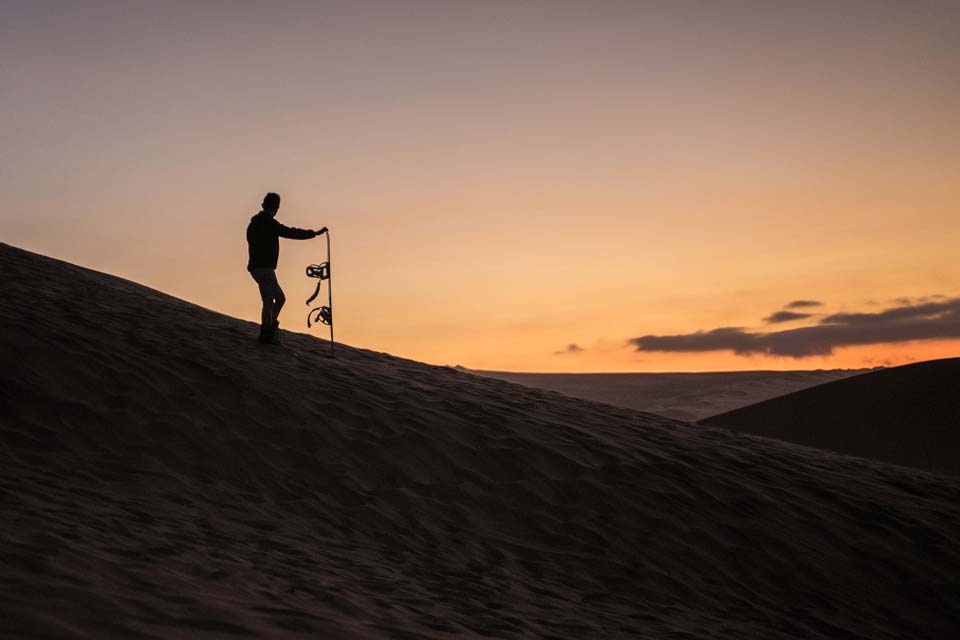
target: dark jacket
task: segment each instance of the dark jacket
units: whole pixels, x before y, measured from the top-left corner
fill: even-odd
[[[247,268],[249,270],[260,268],[276,268],[279,254],[279,237],[294,239],[310,239],[316,237],[316,232],[312,230],[306,230],[286,226],[262,211],[252,217],[246,231],[249,257]]]

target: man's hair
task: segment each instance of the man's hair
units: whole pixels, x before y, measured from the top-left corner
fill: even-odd
[[[281,199],[278,193],[270,192],[265,195],[262,204],[264,208],[273,208],[278,207]]]

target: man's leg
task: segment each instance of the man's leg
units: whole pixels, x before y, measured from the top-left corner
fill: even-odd
[[[272,299],[261,296],[262,302],[261,326],[266,327],[272,326],[274,313],[274,303]]]
[[[277,287],[275,273],[272,269],[255,269],[250,272],[258,287],[262,303],[260,337],[259,342],[272,342],[275,332],[274,317],[276,312],[274,299]]]
[[[272,324],[277,324],[278,322],[280,312],[285,303],[286,299],[284,293],[277,282],[274,294],[272,310]]]
[[[274,344],[282,344],[279,329],[278,316],[285,302],[285,296],[277,280],[275,270],[270,270],[264,273],[264,288],[272,303],[270,312],[269,324],[266,329],[268,336],[268,341]]]

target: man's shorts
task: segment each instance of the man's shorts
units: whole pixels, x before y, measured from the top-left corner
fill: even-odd
[[[251,275],[258,285],[262,300],[266,301],[285,300],[285,296],[277,281],[275,269],[269,268],[255,268],[250,270]]]

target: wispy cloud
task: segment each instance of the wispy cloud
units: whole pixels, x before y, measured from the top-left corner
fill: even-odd
[[[914,297],[902,297],[894,299],[893,303],[900,306],[922,304],[930,302],[934,302],[948,299],[947,296],[940,294],[933,294],[933,295]]]
[[[577,353],[585,350],[576,343],[570,343],[565,348],[554,352],[554,355],[563,355]]]
[[[784,309],[796,309],[823,306],[824,303],[814,300],[794,300],[785,305]]]
[[[648,335],[631,339],[630,343],[639,351],[686,352],[703,352],[728,350],[743,356],[760,354],[798,358],[831,355],[836,348],[859,345],[906,342],[915,340],[954,339],[960,338],[960,298],[947,298],[933,302],[895,306],[876,313],[835,313],[822,318],[818,324],[774,332],[753,332],[741,327],[724,327],[687,334],[667,335]]]
[[[810,318],[812,314],[789,311],[783,311],[775,312],[763,320],[769,324],[775,324]]]

